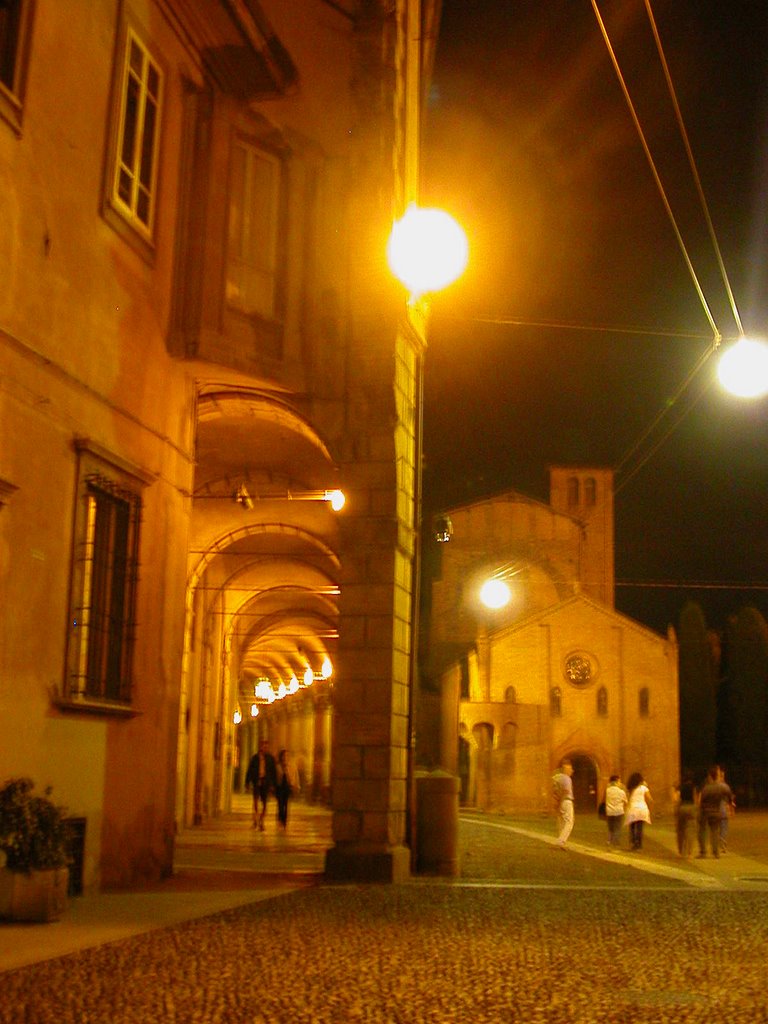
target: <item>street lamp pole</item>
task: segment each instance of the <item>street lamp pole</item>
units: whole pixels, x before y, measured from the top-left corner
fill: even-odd
[[[387,247],[387,259],[393,274],[407,288],[409,310],[425,302],[425,296],[448,286],[462,274],[468,261],[468,243],[464,231],[450,215],[441,210],[411,204],[401,219],[394,223]],[[418,676],[421,582],[423,423],[424,371],[425,352],[422,339],[416,350],[414,412],[413,556],[411,579],[411,636],[408,717],[408,743],[406,828],[411,854],[411,871],[416,869],[416,813],[415,774],[416,752],[416,691]]]

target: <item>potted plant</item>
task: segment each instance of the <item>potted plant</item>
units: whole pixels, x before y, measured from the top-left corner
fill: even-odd
[[[47,787],[43,795],[34,794],[34,782],[29,778],[13,778],[6,781],[0,789],[0,851],[5,857],[5,866],[0,872],[0,916],[21,920],[50,921],[60,917],[66,905],[70,856],[70,834],[64,810],[50,799],[51,787]]]

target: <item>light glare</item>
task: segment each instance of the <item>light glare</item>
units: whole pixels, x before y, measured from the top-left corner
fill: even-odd
[[[480,592],[480,598],[482,602],[487,608],[496,610],[502,608],[508,604],[511,598],[511,592],[509,587],[503,580],[497,579],[489,579],[483,585]]]
[[[328,491],[325,492],[325,498],[329,503],[333,511],[339,511],[344,507],[346,500],[345,494],[339,489]]]
[[[413,297],[440,290],[453,282],[463,273],[468,261],[468,241],[464,231],[454,218],[444,211],[434,208],[421,208],[412,203],[401,218],[394,223],[387,246],[387,261],[393,273],[409,290]]]
[[[768,345],[759,341],[743,338],[725,352],[721,358],[718,367],[718,376],[722,385],[730,393],[741,398],[757,398],[768,392]]]

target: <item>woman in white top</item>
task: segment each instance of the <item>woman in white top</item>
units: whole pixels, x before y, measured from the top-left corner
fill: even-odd
[[[605,813],[608,829],[608,843],[609,849],[618,848],[620,831],[628,801],[627,794],[619,780],[619,776],[614,774],[610,778],[605,795]]]
[[[641,773],[635,772],[630,776],[627,786],[629,800],[626,817],[630,832],[630,850],[637,851],[642,850],[643,823],[651,823],[650,809],[652,800],[649,789],[645,782]]]

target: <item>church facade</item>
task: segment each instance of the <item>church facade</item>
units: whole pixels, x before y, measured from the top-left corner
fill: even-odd
[[[430,733],[433,759],[460,776],[463,804],[503,812],[542,812],[551,809],[551,776],[563,757],[572,759],[577,809],[595,811],[611,773],[625,780],[635,770],[643,772],[659,809],[666,808],[679,771],[677,646],[673,636],[661,636],[614,610],[613,472],[589,467],[555,467],[550,470],[550,501],[548,505],[512,491],[450,510],[443,521],[442,543],[436,544],[425,630],[428,654],[424,664],[425,677],[433,682],[432,694],[423,693],[422,720],[433,718],[440,726]]]

